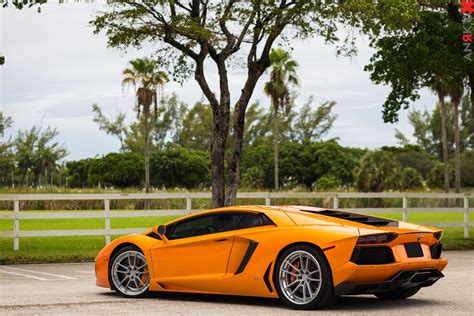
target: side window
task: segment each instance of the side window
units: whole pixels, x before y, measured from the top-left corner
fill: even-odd
[[[236,224],[239,219],[240,215],[239,213],[219,213],[214,215],[213,221],[213,225],[215,228],[217,232],[222,232],[229,231],[235,229]]]
[[[242,229],[256,227],[268,225],[272,225],[273,224],[270,219],[267,218],[264,214],[242,213],[241,217],[236,227],[236,229]]]
[[[166,237],[171,240],[176,239],[185,238],[216,233],[228,231],[234,228],[236,223],[239,218],[240,214],[236,213],[218,213],[214,214],[200,216],[175,223],[170,230],[170,235]]]

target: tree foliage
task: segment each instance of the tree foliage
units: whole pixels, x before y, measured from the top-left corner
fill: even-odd
[[[65,146],[58,143],[55,139],[59,134],[57,130],[49,127],[45,129],[33,125],[29,130],[19,130],[13,141],[15,159],[19,174],[24,183],[28,186],[33,185],[37,186],[42,185],[48,185],[52,180],[52,174],[59,169],[59,162],[67,156],[68,152]]]
[[[321,140],[324,135],[330,130],[337,117],[337,115],[332,112],[336,102],[332,101],[323,103],[313,110],[312,106],[313,100],[311,96],[308,101],[304,103],[302,107],[298,112],[294,125],[294,139],[302,143],[314,142]]]
[[[401,177],[402,170],[400,164],[395,160],[394,155],[388,152],[380,150],[377,150],[372,152],[368,152],[360,161],[354,172],[354,184],[356,189],[365,192],[380,192],[394,190],[401,188]]]
[[[189,189],[209,186],[210,178],[210,157],[208,151],[202,151],[192,150],[179,147],[161,151],[155,151],[152,155],[151,160],[152,182],[153,186],[165,188],[185,188]]]
[[[350,186],[353,180],[352,173],[358,159],[362,154],[363,150],[354,150],[350,148],[345,148],[341,146],[335,141],[302,144],[291,142],[283,142],[281,146],[280,183],[283,187],[289,188],[296,186],[303,186],[309,189],[313,187],[315,182],[324,176],[336,178],[340,185]],[[258,187],[269,188],[273,188],[273,168],[272,149],[271,142],[267,142],[245,149],[243,160],[243,177],[247,186],[253,183],[258,184]]]
[[[421,147],[426,152],[442,159],[441,115],[439,103],[430,114],[428,110],[421,111],[413,109],[408,114],[409,121],[413,129],[413,136],[417,145]],[[474,148],[474,133],[473,116],[468,96],[465,96],[461,104],[460,113],[460,136],[461,150]],[[454,153],[454,107],[448,102],[446,107],[447,113],[447,131],[448,149],[450,154]],[[404,134],[403,137],[399,131],[399,137],[407,138]],[[408,138],[406,144],[409,144]]]
[[[67,185],[73,188],[81,188],[93,186],[94,184],[89,182],[89,172],[91,165],[94,160],[93,158],[87,158],[89,159],[84,159],[66,162],[66,167],[68,172],[67,179]]]
[[[420,189],[423,187],[423,179],[420,173],[415,169],[408,167],[409,168],[404,168],[401,175],[401,187],[403,190],[407,190]]]
[[[144,166],[143,157],[134,153],[110,153],[99,159],[92,159],[88,173],[88,183],[89,183],[95,186],[102,186],[125,187],[133,186],[137,187],[141,185],[144,173]]]
[[[273,110],[276,116],[281,111],[289,112],[292,104],[291,99],[291,88],[299,85],[299,81],[296,72],[296,68],[298,67],[298,63],[292,59],[290,53],[280,48],[270,50],[269,58],[271,65],[271,71],[269,80],[264,85],[264,91],[267,96],[270,97]]]
[[[450,84],[462,84],[462,80],[469,69],[469,64],[463,56],[463,49],[460,37],[462,33],[462,25],[456,21],[452,21],[445,11],[424,10],[419,13],[419,17],[409,30],[402,32],[389,32],[372,43],[377,50],[370,60],[370,64],[364,68],[370,72],[370,79],[377,84],[386,84],[390,86],[391,90],[383,106],[383,118],[385,122],[396,122],[398,118],[399,109],[407,109],[411,103],[420,97],[419,90],[424,87],[433,88],[441,78]]]
[[[211,147],[212,137],[212,110],[208,103],[198,102],[185,114],[182,123],[182,130],[178,132],[178,137],[177,135],[178,142],[182,147],[205,151],[209,151]]]

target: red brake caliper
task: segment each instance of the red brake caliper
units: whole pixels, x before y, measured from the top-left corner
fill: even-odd
[[[291,272],[295,273],[296,275],[297,273],[297,269],[299,269],[301,264],[300,261],[299,261],[292,265],[296,268],[292,268]],[[290,278],[290,283],[294,282],[296,280],[296,276],[295,275],[291,275]]]

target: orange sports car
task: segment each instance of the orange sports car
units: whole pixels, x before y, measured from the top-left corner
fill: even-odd
[[[96,285],[114,290],[127,297],[139,297],[153,291],[208,293],[279,298],[292,307],[299,309],[312,309],[324,307],[334,303],[339,295],[372,294],[382,299],[402,299],[412,296],[423,287],[431,286],[443,276],[442,272],[448,261],[440,257],[442,231],[437,228],[337,210],[300,206],[236,206],[210,210],[193,214],[153,228],[143,233],[118,238],[101,250],[96,257]]]

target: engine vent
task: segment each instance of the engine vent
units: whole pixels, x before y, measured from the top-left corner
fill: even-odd
[[[346,220],[355,222],[369,225],[379,227],[398,227],[398,221],[380,218],[372,216],[357,214],[346,212],[331,210],[322,210],[324,211],[314,212],[313,213]]]

